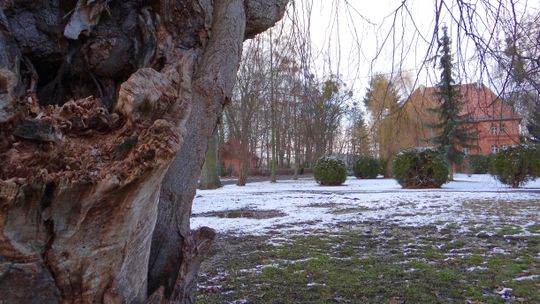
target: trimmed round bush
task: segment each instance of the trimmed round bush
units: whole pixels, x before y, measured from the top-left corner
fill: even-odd
[[[354,176],[360,179],[375,179],[381,170],[380,162],[376,159],[371,157],[362,157],[357,160],[353,167]]]
[[[489,157],[484,155],[468,155],[466,157],[470,171],[468,171],[472,174],[484,174],[488,173],[489,167]]]
[[[321,157],[316,163],[313,168],[314,177],[317,182],[321,185],[331,186],[335,186],[340,185],[345,182],[347,174],[346,167],[344,163],[341,160],[330,157]]]
[[[535,178],[540,177],[540,152],[537,146],[527,145],[517,145],[503,150],[492,156],[489,173],[503,183],[509,185],[514,188],[516,188]]]
[[[443,155],[438,150],[431,148],[416,148],[400,151],[395,157],[393,163],[393,173],[394,177],[402,187],[414,189],[421,188],[440,188],[440,186],[448,181],[448,165]]]

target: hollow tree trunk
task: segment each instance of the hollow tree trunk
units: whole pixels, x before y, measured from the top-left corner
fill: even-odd
[[[7,303],[189,303],[194,302],[195,280],[200,261],[214,234],[212,229],[189,230],[191,205],[209,137],[225,102],[230,95],[241,51],[242,41],[264,30],[281,18],[287,0],[190,0],[54,1],[5,1],[0,3],[0,166],[0,298]]]

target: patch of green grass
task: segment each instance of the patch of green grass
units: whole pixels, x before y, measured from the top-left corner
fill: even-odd
[[[527,230],[531,233],[540,233],[540,224],[536,224],[528,226],[527,225]]]
[[[429,248],[425,250],[424,256],[426,259],[433,260],[439,260],[444,258],[444,256],[442,252],[436,248],[432,247]]]
[[[518,298],[529,299],[534,303],[540,302],[540,279],[536,278],[538,279],[528,281],[516,282],[514,281],[510,282],[509,287],[513,289],[513,292]]]
[[[445,244],[444,249],[447,250],[460,249],[466,246],[467,244],[464,240],[460,239],[458,239],[449,242]]]
[[[498,287],[513,288],[510,294],[526,303],[540,302],[540,280],[526,281],[514,281],[516,277],[540,274],[540,243],[534,237],[512,240],[496,236],[485,239],[480,239],[471,234],[459,235],[456,227],[451,227],[443,234],[434,227],[402,227],[379,224],[370,226],[370,233],[365,233],[365,229],[341,231],[332,235],[320,234],[305,236],[291,236],[284,246],[261,245],[252,239],[243,246],[224,247],[214,253],[229,275],[219,282],[200,282],[206,285],[217,285],[226,286],[226,292],[202,291],[198,298],[199,303],[224,303],[244,299],[251,303],[416,303],[463,303],[469,300],[477,300],[486,303],[505,303],[496,292]],[[240,271],[244,269],[257,269],[257,265],[274,265],[257,271]],[[414,252],[405,254],[404,248],[410,244],[415,248]],[[494,247],[502,248],[507,254],[494,253]],[[500,229],[508,231],[514,226],[509,225]]]
[[[535,247],[540,247],[540,236],[532,236],[525,238],[525,239],[530,247],[532,248]]]
[[[504,226],[495,234],[499,237],[503,237],[506,235],[510,235],[519,234],[523,232],[523,231],[520,227],[510,226]]]
[[[475,299],[480,300],[487,297],[479,295],[478,290],[483,289],[494,291],[497,287],[502,286],[513,289],[511,293],[514,297],[519,298],[527,299],[527,302],[532,301],[537,301],[540,299],[539,286],[530,281],[515,281],[514,279],[518,277],[523,273],[528,273],[529,270],[535,269],[536,273],[540,273],[540,261],[532,259],[529,257],[524,258],[519,255],[504,255],[498,254],[487,258],[483,264],[487,268],[480,271],[475,271],[469,274],[467,280],[470,281],[477,290],[469,290],[468,295]],[[481,261],[478,256],[473,256],[467,259],[463,259],[463,262],[467,262],[468,266],[476,264]],[[498,297],[490,300],[498,303],[502,303]]]
[[[439,226],[444,226],[440,229],[440,233],[444,234],[448,234],[453,232],[459,229],[461,227],[455,223],[450,223],[440,222],[436,225]]]
[[[469,267],[471,267],[478,266],[484,263],[485,259],[485,257],[483,256],[473,254],[471,255],[464,256],[458,261]]]

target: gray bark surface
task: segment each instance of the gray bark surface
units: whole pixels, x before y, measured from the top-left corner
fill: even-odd
[[[218,153],[219,149],[218,144],[218,128],[216,127],[213,133],[208,142],[208,146],[204,162],[202,169],[200,181],[199,185],[199,189],[216,189],[221,187],[220,174],[220,169]]]
[[[173,269],[179,266],[177,262],[181,258],[181,253],[178,249],[178,244],[182,244],[189,231],[189,218],[191,210],[191,203],[193,199],[203,163],[208,141],[216,124],[218,116],[227,98],[231,95],[233,82],[241,54],[242,43],[245,30],[245,18],[241,0],[217,2],[215,7],[212,37],[208,42],[208,46],[195,72],[194,90],[191,116],[187,126],[187,135],[183,146],[164,180],[160,202],[158,223],[155,230],[151,257],[150,280],[156,283],[149,286],[149,293],[160,286],[165,286],[165,295],[172,293],[179,273]],[[180,204],[182,212],[173,211]],[[173,226],[175,233],[170,233]]]

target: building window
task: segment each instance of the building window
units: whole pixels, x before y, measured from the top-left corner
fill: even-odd
[[[464,155],[469,155],[470,151],[469,148],[465,148],[467,147],[463,148],[463,151]]]
[[[492,125],[490,129],[490,133],[493,135],[496,135],[497,133],[497,126],[493,125]]]
[[[498,152],[498,146],[496,145],[491,145],[491,153],[495,154],[496,153]]]
[[[508,145],[502,145],[501,150],[506,150],[508,147]]]
[[[506,127],[504,123],[501,123],[500,127],[500,131],[501,133],[505,133],[506,131]]]

